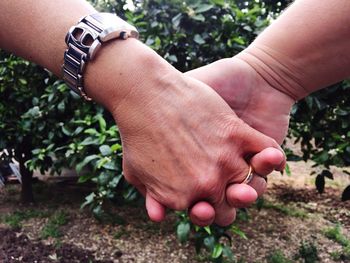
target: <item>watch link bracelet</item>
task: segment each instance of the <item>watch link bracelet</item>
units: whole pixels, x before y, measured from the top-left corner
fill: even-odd
[[[94,59],[95,55],[104,43],[114,39],[122,39],[124,40],[130,37],[138,38],[139,34],[136,28],[115,15],[108,13],[94,13],[96,14],[89,15],[81,19],[76,26],[71,27],[68,33],[67,33],[65,41],[68,47],[64,54],[64,63],[62,67],[63,75],[63,79],[72,90],[86,100],[91,101],[84,89],[84,73],[86,66],[89,61]]]

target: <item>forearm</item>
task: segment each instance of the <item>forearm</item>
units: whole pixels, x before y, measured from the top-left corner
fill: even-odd
[[[342,80],[350,76],[350,1],[346,0],[328,1],[306,0],[299,0],[292,5],[243,52],[237,56],[244,60],[256,69],[261,76],[275,88],[287,94],[297,100],[317,90]]]
[[[2,0],[0,4],[0,47],[46,68],[62,78],[61,68],[63,61],[63,56],[66,49],[65,37],[70,27],[77,24],[80,18],[97,11],[84,0],[62,0],[58,1],[46,0],[35,1],[37,0],[18,1]],[[87,94],[96,101],[101,103],[112,111],[131,90],[142,83],[144,88],[146,82],[163,75],[162,68],[171,68],[158,55],[139,41],[131,38],[125,41],[119,40],[104,44],[94,60],[88,63],[84,77],[84,84]]]
[[[0,4],[0,47],[22,57],[45,67],[57,75],[61,76],[61,66],[63,63],[63,55],[66,48],[65,40],[65,36],[71,26],[75,25],[81,17],[97,11],[84,0],[62,0],[58,1],[46,0],[28,0],[24,1],[2,0]]]

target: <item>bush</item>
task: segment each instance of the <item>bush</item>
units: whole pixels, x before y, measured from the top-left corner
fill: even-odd
[[[110,115],[102,108],[94,104],[82,103],[63,83],[41,68],[7,53],[0,51],[0,161],[9,161],[13,158],[19,162],[23,181],[22,200],[32,202],[31,185],[32,170],[37,169],[43,173],[47,171],[59,173],[65,168],[75,169],[80,173],[80,183],[91,181],[96,184],[96,190],[87,197],[83,206],[89,206],[98,217],[104,212],[104,203],[108,200],[114,201],[120,199],[134,200],[137,196],[137,192],[124,181],[121,168],[122,158],[122,149],[118,129]],[[141,33],[141,39],[181,71],[186,71],[238,53],[248,45],[290,1],[241,1],[209,0],[205,1],[159,0],[134,1],[134,10],[125,9],[126,1],[93,0],[98,9],[116,12],[135,25]],[[319,165],[325,167],[325,171],[318,175],[317,186],[321,192],[324,188],[325,177],[333,178],[329,170],[330,165],[344,166],[349,165],[350,141],[349,124],[350,106],[349,95],[350,83],[345,81],[310,96],[296,105],[292,111],[291,135],[301,142],[304,160],[312,159]],[[184,213],[179,216],[178,234],[181,240],[186,240],[186,234],[190,229],[194,229],[198,240],[208,248],[214,261],[219,261],[230,255],[221,241],[227,229],[199,229],[190,224]]]

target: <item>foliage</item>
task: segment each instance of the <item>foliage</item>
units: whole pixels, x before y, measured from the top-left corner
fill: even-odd
[[[314,263],[319,262],[319,260],[318,251],[316,245],[311,241],[302,241],[299,247],[299,252],[297,256],[295,257],[298,259],[302,259],[304,263]]]
[[[7,161],[14,159],[31,171],[38,169],[43,173],[47,171],[60,174],[63,168],[75,168],[82,175],[78,181],[82,183],[90,180],[97,184],[97,194],[89,196],[85,205],[90,205],[93,201],[97,204],[95,212],[101,211],[102,200],[113,198],[116,194],[115,190],[121,180],[121,145],[118,130],[111,116],[99,106],[92,104],[82,103],[78,97],[68,90],[65,84],[57,80],[46,71],[34,65],[1,51],[0,52],[0,77],[1,81],[0,88],[2,98],[0,102],[1,119],[0,140],[0,159]],[[135,198],[135,191],[129,187],[123,185],[120,189],[125,189],[124,196],[130,199]],[[23,153],[29,149],[30,157],[22,159]]]
[[[258,203],[258,209],[260,210],[261,208],[272,209],[279,212],[283,214],[291,217],[302,218],[307,218],[308,216],[307,212],[306,212],[303,210],[295,207],[283,205],[282,204],[267,202],[265,199],[261,207],[259,207],[259,202],[261,202],[260,200]]]
[[[29,209],[30,210],[18,211],[13,212],[15,213],[4,215],[1,219],[4,223],[8,225],[12,228],[16,228],[15,229],[23,227],[22,226],[22,222],[28,220],[32,218],[44,218],[48,216],[48,214],[47,213],[42,211]]]
[[[191,232],[193,233],[193,237],[195,244],[196,252],[199,253],[203,248],[207,251],[208,255],[208,259],[214,262],[226,262],[227,259],[230,263],[234,260],[234,256],[230,248],[232,239],[228,232],[232,233],[235,231],[245,237],[245,235],[240,230],[233,226],[227,227],[219,227],[214,225],[206,227],[201,228],[196,226],[191,223],[189,219],[185,213],[179,213],[179,220],[177,224],[177,234],[178,238],[181,242],[185,242],[189,240]]]
[[[302,158],[306,161],[311,159],[315,162],[315,166],[324,166],[326,169],[316,176],[316,186],[320,193],[324,192],[325,178],[333,179],[333,176],[329,169],[332,164],[341,167],[350,166],[350,98],[349,94],[350,88],[350,79],[318,92],[309,96],[294,106],[291,122],[291,135],[296,138],[296,142],[300,142],[303,154]]]
[[[333,240],[342,246],[344,248],[340,251],[334,252],[332,255],[335,260],[341,260],[345,261],[346,260],[350,260],[350,239],[343,234],[343,232],[342,228],[340,224],[337,224],[336,226],[329,228],[324,231],[325,236],[330,239]]]
[[[65,212],[61,211],[58,211],[49,219],[46,225],[42,228],[41,233],[41,237],[45,239],[49,237],[55,238],[59,238],[62,234],[61,235],[60,227],[66,225],[68,222],[68,216]]]
[[[100,218],[103,213],[106,201],[134,200],[138,197],[135,189],[129,186],[122,177],[122,149],[118,129],[110,115],[98,105],[84,103],[71,92],[63,83],[41,68],[0,50],[0,161],[14,159],[21,163],[22,171],[38,169],[42,172],[60,173],[63,168],[76,169],[80,176],[79,183],[93,182],[96,186],[96,191],[87,196],[83,205],[91,208],[96,216]],[[101,10],[109,10],[117,13],[135,25],[141,33],[141,40],[154,49],[179,70],[186,71],[238,53],[248,45],[290,1],[266,0],[262,1],[224,0],[174,0],[170,1],[160,0],[134,1],[134,6],[130,9],[124,0],[91,0]],[[317,177],[317,187],[321,192],[324,188],[325,177],[332,178],[329,167],[335,165],[342,167],[350,164],[350,134],[349,130],[350,120],[349,96],[350,82],[346,81],[316,93],[301,101],[294,107],[291,122],[291,135],[301,144],[304,160],[312,159],[318,165],[325,166],[325,170]],[[187,241],[192,230],[198,252],[203,247],[207,249],[212,260],[218,262],[231,258],[232,253],[228,248],[231,239],[225,233],[232,232],[244,236],[236,227],[220,228],[214,226],[207,228],[198,228],[190,224],[185,214],[180,213],[177,233],[181,241]],[[304,255],[314,251],[312,247],[304,244],[300,253]],[[291,211],[283,210],[287,215]]]
[[[270,263],[292,263],[292,261],[286,258],[284,254],[279,250],[277,250],[273,252],[267,257],[267,262]]]
[[[342,229],[340,225],[338,223],[335,227],[329,228],[325,230],[325,236],[335,241],[341,245],[344,246],[350,246],[350,240],[342,233]]]
[[[177,233],[178,238],[182,243],[187,241],[191,238],[194,241],[196,252],[199,253],[204,249],[209,260],[213,262],[234,262],[234,255],[231,250],[232,244],[232,239],[236,236],[244,239],[248,239],[244,232],[239,229],[235,224],[225,227],[220,227],[216,225],[213,225],[205,227],[199,227],[192,224],[189,219],[185,212],[178,212]],[[239,210],[239,211],[236,217],[245,221],[247,220],[247,215],[245,210]]]

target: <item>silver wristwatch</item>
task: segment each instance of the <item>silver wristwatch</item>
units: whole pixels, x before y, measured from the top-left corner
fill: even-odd
[[[65,40],[68,47],[64,54],[64,63],[62,67],[63,74],[63,78],[69,87],[75,92],[87,100],[92,100],[87,95],[84,89],[84,78],[83,76],[86,65],[90,60],[93,60],[96,54],[101,47],[103,43],[115,39],[126,39],[130,37],[138,38],[139,34],[135,27],[129,24],[114,14],[106,13],[96,13],[85,17],[80,20],[77,25],[70,28]]]

